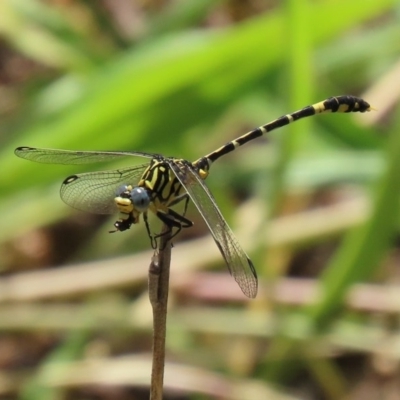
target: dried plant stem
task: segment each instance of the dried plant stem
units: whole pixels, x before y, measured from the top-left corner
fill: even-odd
[[[160,237],[159,250],[155,252],[149,270],[149,296],[153,311],[153,349],[152,370],[150,392],[150,400],[161,400],[163,396],[163,384],[165,357],[166,323],[168,298],[171,252],[171,245],[170,241],[171,233],[168,227],[164,226],[162,232],[162,236]]]

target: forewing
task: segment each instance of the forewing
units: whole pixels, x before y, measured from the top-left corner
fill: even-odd
[[[194,169],[190,163],[176,163],[171,159],[170,164],[171,168],[195,205],[205,221],[219,249],[225,260],[231,274],[238,284],[245,295],[252,298],[256,297],[258,284],[256,271],[251,261],[241,247],[233,233],[219,210],[214,198],[210,191]]]
[[[15,154],[19,157],[32,161],[43,163],[56,164],[85,164],[110,161],[118,158],[135,156],[149,158],[153,158],[153,154],[139,152],[117,151],[77,151],[41,148],[25,147],[19,147],[15,149]]]
[[[114,199],[116,195],[116,190],[120,185],[124,184],[136,186],[148,164],[148,163],[140,165],[116,170],[94,172],[72,175],[65,179],[60,190],[60,195],[63,201],[74,208],[84,211],[99,214],[111,214],[118,211]]]

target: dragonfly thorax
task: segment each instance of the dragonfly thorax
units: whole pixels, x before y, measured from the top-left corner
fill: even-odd
[[[153,158],[148,168],[144,172],[137,186],[144,188],[150,196],[150,208],[155,214],[159,209],[166,211],[168,207],[176,202],[185,192],[180,182],[170,167],[170,162],[180,168],[182,167],[183,160],[163,158],[165,159]]]

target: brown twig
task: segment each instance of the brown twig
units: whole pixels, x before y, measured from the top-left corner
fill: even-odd
[[[170,229],[164,225],[160,239],[159,250],[156,250],[149,268],[149,296],[153,311],[153,349],[152,370],[150,392],[150,400],[161,400],[163,396],[163,383],[165,359],[166,324],[167,314],[168,295],[169,285],[169,278],[171,254],[171,242],[170,244],[171,233]]]

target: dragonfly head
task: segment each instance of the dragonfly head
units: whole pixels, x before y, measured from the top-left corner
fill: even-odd
[[[130,228],[132,224],[138,223],[139,221],[140,214],[147,211],[150,203],[150,198],[146,190],[141,187],[133,187],[130,185],[122,185],[116,189],[114,201],[118,209],[123,216],[114,223],[115,230],[109,232],[111,233],[119,231],[124,231]]]
[[[115,230],[110,232],[124,231],[130,228],[132,224],[138,223],[139,221],[140,214],[146,212],[150,204],[150,197],[148,192],[143,188],[138,186],[134,187],[130,185],[122,185],[116,189],[114,201],[117,207],[123,216],[114,223]]]
[[[135,209],[136,210],[141,213],[146,212],[150,204],[150,197],[148,192],[142,187],[135,187],[131,190],[130,194],[130,198]]]
[[[137,215],[137,216],[141,213],[146,212],[150,204],[150,197],[148,192],[142,187],[137,186],[133,187],[130,185],[123,185],[116,189],[116,196],[114,200],[119,211],[126,214],[132,213]]]

